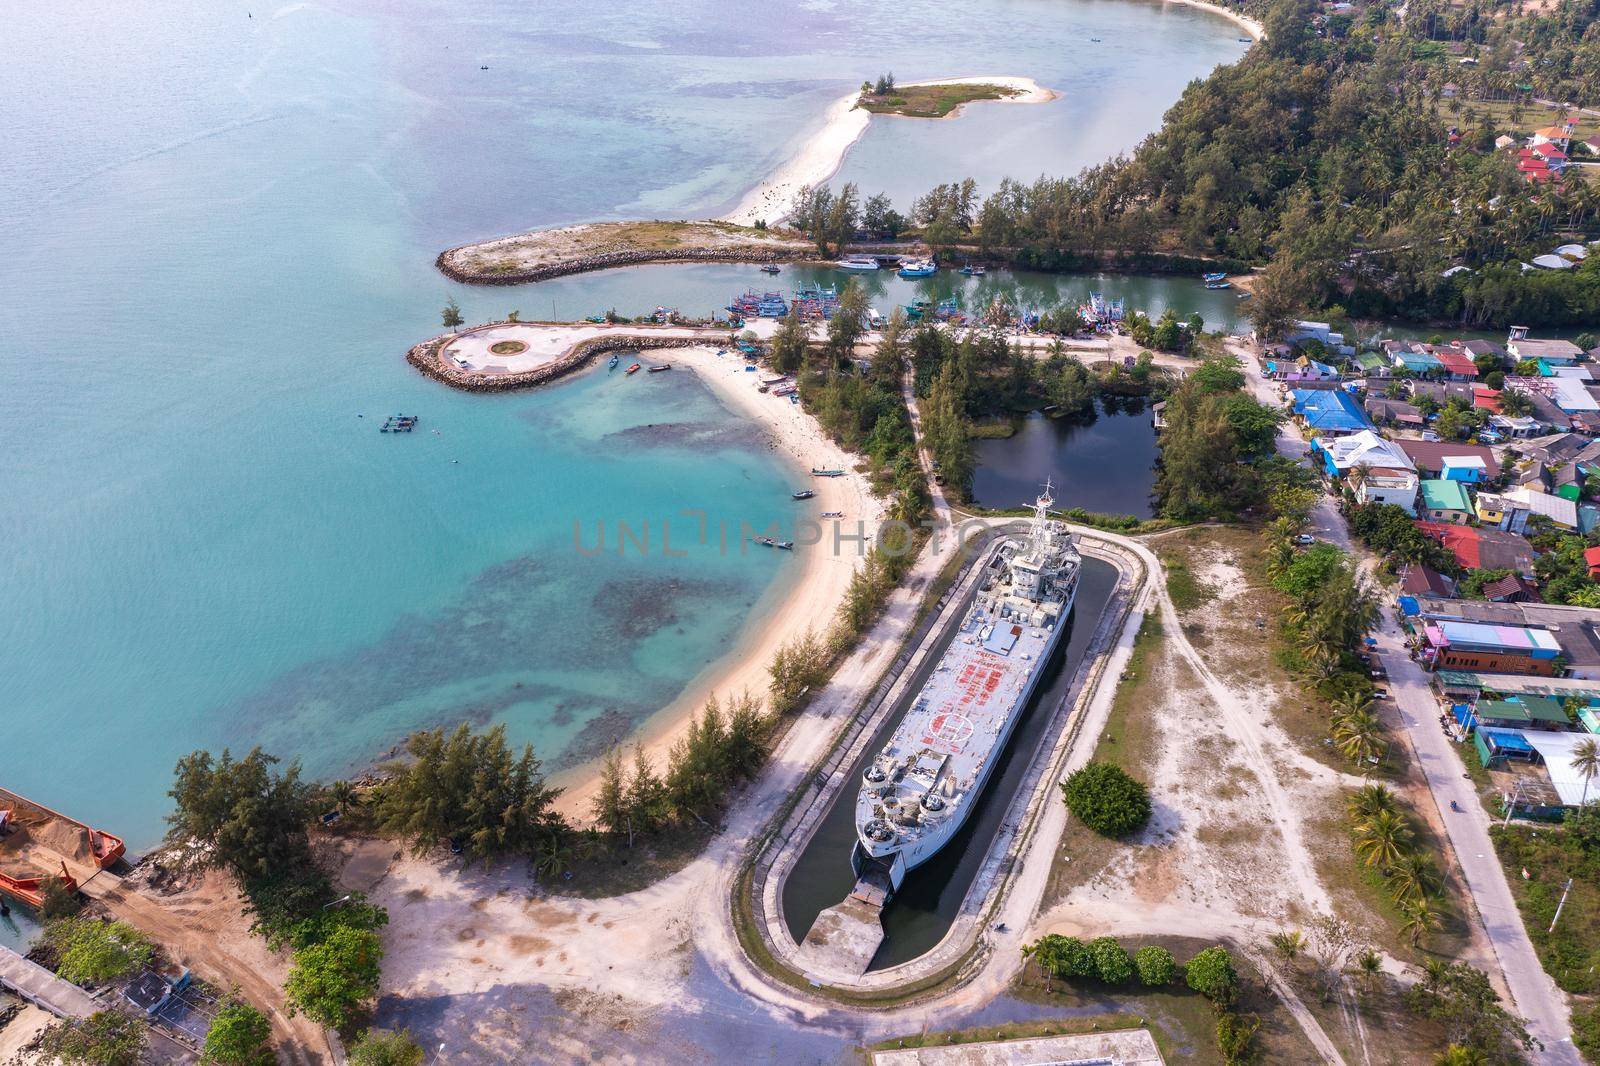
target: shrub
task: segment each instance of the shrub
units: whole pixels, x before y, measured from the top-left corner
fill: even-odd
[[[1141,983],[1148,987],[1160,987],[1171,983],[1177,975],[1177,965],[1171,952],[1164,948],[1154,945],[1148,945],[1139,949],[1134,956],[1134,963]]]
[[[143,1022],[113,1010],[97,1011],[84,1020],[67,1020],[46,1030],[41,1041],[41,1048],[48,1055],[70,1066],[138,1066],[141,1056],[145,1026]]]
[[[1574,1042],[1579,1050],[1592,1062],[1600,1062],[1600,1004],[1585,1011],[1574,1011],[1573,1018]]]
[[[1107,763],[1091,763],[1069,776],[1061,785],[1064,801],[1070,812],[1096,832],[1109,837],[1125,837],[1137,831],[1149,820],[1151,809],[1148,788],[1120,768]]]
[[[1134,972],[1134,964],[1129,954],[1115,939],[1108,937],[1096,938],[1090,943],[1089,950],[1093,957],[1096,974],[1101,981],[1109,985],[1121,985],[1132,979]]]
[[[1024,956],[1032,958],[1053,977],[1066,978],[1083,978],[1096,975],[1097,969],[1094,957],[1089,946],[1078,939],[1051,933],[1023,949]]]
[[[1252,1062],[1256,1059],[1255,1038],[1261,1026],[1260,1018],[1253,1014],[1240,1016],[1230,1011],[1223,1011],[1219,1015],[1216,1027],[1216,1040],[1224,1062],[1230,1066]]]
[[[348,1066],[422,1066],[425,1051],[415,1042],[408,1030],[395,1030],[370,1029],[349,1049]]]
[[[65,980],[78,984],[101,984],[124,976],[148,964],[154,957],[154,947],[134,927],[122,922],[104,922],[82,918],[62,918],[46,926],[45,939],[56,950],[59,961],[58,974]]]
[[[383,949],[377,934],[368,930],[343,928],[334,930],[326,940],[297,952],[285,988],[291,1013],[302,1013],[321,1025],[337,1029],[348,1026],[358,1011],[377,994]]]
[[[1229,953],[1221,947],[1212,947],[1199,952],[1186,966],[1186,981],[1189,987],[1205,996],[1216,1004],[1226,1006],[1234,1000],[1237,992],[1237,975]]]
[[[205,1038],[202,1061],[209,1066],[272,1066],[275,1060],[270,1047],[270,1023],[262,1012],[246,1004],[233,1002],[223,1007],[213,1019]]]
[[[75,916],[82,910],[84,903],[82,896],[74,889],[68,887],[66,882],[57,876],[46,880],[43,886],[40,914],[46,921]]]

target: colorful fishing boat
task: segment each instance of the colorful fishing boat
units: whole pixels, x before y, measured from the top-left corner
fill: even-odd
[[[1205,283],[1205,288],[1211,290],[1224,290],[1232,288],[1232,283],[1224,279],[1220,281],[1209,281]]]
[[[1227,275],[1223,272],[1210,272],[1202,274],[1202,280],[1206,282],[1212,282],[1225,280]]]
[[[625,375],[631,375],[637,372],[641,369],[641,364],[636,362],[629,366],[625,372]]]
[[[760,269],[764,274],[773,275],[780,273],[780,267],[774,264],[765,264]]]
[[[904,278],[919,278],[932,276],[937,273],[938,267],[934,260],[926,258],[904,260],[897,272],[898,276]]]

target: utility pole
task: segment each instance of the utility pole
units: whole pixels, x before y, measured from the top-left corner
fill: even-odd
[[[1558,921],[1574,879],[1570,876],[1565,885],[1559,902],[1551,923],[1546,933],[1553,932]]]
[[[1520,799],[1523,783],[1523,779],[1519,776],[1516,782],[1516,786],[1513,794],[1510,800],[1507,804],[1507,810],[1502,826],[1503,829],[1507,828],[1514,812],[1516,804]]]

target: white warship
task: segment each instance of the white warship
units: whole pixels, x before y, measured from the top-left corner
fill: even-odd
[[[871,880],[887,879],[886,890],[899,889],[906,873],[932,857],[951,840],[970,814],[1063,633],[1077,591],[1082,559],[1062,525],[1048,517],[1052,501],[1049,484],[1037,499],[1028,535],[1002,545],[955,635],[887,744],[865,771],[856,807],[857,844],[851,858],[857,874]]]

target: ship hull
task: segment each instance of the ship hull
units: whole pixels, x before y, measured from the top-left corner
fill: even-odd
[[[938,831],[919,838],[906,847],[874,853],[871,843],[864,838],[858,823],[858,838],[851,854],[852,868],[859,877],[868,861],[889,865],[892,887],[898,891],[906,874],[933,858],[960,830],[978,803],[961,804],[955,815],[943,821]],[[982,767],[970,795],[981,797],[989,782],[994,766],[998,763],[1051,661],[1068,624],[1075,602],[1078,583],[1074,581],[1072,592],[1052,629],[1045,648],[1021,693],[1006,716],[1004,725]]]

